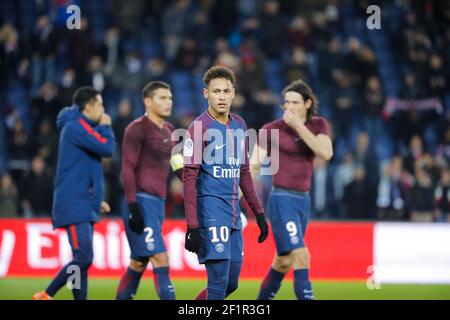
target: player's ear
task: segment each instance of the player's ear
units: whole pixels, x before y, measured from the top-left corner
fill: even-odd
[[[144,99],[144,103],[145,107],[147,107],[151,106],[152,100],[150,97],[145,97]]]
[[[311,99],[307,99],[305,103],[305,106],[308,111],[310,109],[312,105],[312,101]]]
[[[205,99],[208,99],[208,89],[207,88],[203,88],[203,94]]]

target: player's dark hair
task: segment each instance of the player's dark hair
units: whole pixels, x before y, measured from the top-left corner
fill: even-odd
[[[308,84],[306,84],[303,80],[299,79],[292,82],[282,91],[283,96],[288,92],[292,91],[298,93],[302,96],[305,103],[308,99],[311,100],[311,107],[308,109],[307,114],[307,120],[308,120],[314,115],[318,113],[318,100],[317,98]]]
[[[73,104],[78,106],[80,112],[82,112],[85,108],[86,104],[96,99],[97,95],[101,95],[99,91],[93,88],[88,86],[84,86],[76,90],[73,96],[72,102]]]
[[[162,88],[170,90],[171,88],[169,84],[165,82],[161,81],[152,81],[147,84],[144,87],[142,91],[142,98],[152,98],[153,95],[156,90]]]
[[[203,78],[203,81],[206,87],[208,86],[212,79],[224,78],[230,81],[233,85],[234,87],[236,80],[233,71],[225,67],[221,66],[213,66],[206,71]]]

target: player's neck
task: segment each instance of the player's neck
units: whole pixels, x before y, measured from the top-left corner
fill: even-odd
[[[165,119],[155,114],[148,111],[146,113],[147,118],[152,122],[158,126],[159,128],[163,128]]]
[[[209,107],[207,110],[207,111],[215,120],[224,125],[225,125],[228,123],[229,117],[229,113],[231,112],[223,113],[225,114],[220,114],[216,112],[211,108]]]
[[[305,124],[307,120],[306,115],[305,116],[301,116],[300,118],[302,123]]]

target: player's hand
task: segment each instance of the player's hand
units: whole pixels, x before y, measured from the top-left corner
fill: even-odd
[[[198,253],[200,249],[201,245],[201,241],[200,230],[199,228],[188,228],[186,233],[185,240],[185,249],[189,251],[194,253]]]
[[[103,113],[100,119],[100,120],[99,124],[102,125],[111,125],[112,123],[111,117],[108,114],[104,113]]]
[[[112,210],[111,209],[108,203],[104,201],[101,202],[100,213],[108,213]]]
[[[131,230],[136,233],[140,234],[142,233],[145,226],[143,216],[140,210],[138,203],[135,202],[133,203],[128,204],[129,214],[129,219],[128,223]]]
[[[265,216],[262,212],[261,214],[257,214],[256,217],[257,223],[260,230],[260,234],[258,238],[258,243],[261,243],[265,241],[268,236],[269,230],[269,228],[265,218]]]
[[[289,126],[294,129],[297,129],[303,124],[298,113],[295,111],[290,109],[286,109],[283,115],[283,121]]]

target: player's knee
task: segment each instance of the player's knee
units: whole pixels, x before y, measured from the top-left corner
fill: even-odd
[[[92,264],[93,260],[93,256],[83,256],[76,259],[75,258],[75,263],[79,266],[81,270],[85,270],[89,269],[89,268]]]
[[[300,248],[302,249],[298,249],[293,252],[292,253],[292,258],[296,267],[303,268],[309,268],[311,258],[308,250],[306,249],[308,248]]]
[[[291,261],[289,257],[287,256],[278,256],[280,257],[276,257],[274,262],[273,267],[276,271],[284,273],[288,272],[291,266]]]
[[[134,271],[139,272],[141,273],[145,271],[147,267],[148,263],[148,258],[141,258],[137,259],[131,259],[129,267]]]
[[[165,267],[169,266],[169,261],[168,254],[165,252],[154,255],[150,258],[153,268]]]
[[[93,259],[93,251],[85,250],[80,250],[82,249],[74,251],[73,260],[72,260],[75,265],[76,265],[83,271],[87,270],[92,265]]]
[[[226,274],[219,274],[211,278],[210,276],[208,279],[208,288],[213,289],[219,291],[226,291],[228,286],[228,275]]]

